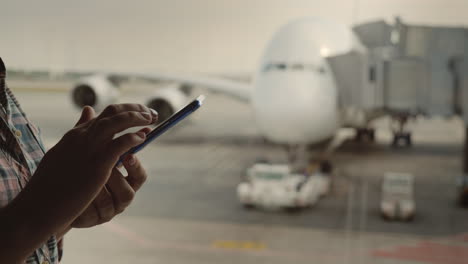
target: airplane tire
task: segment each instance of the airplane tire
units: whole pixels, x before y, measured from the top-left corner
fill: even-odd
[[[285,207],[284,209],[287,213],[291,214],[295,214],[300,212],[301,210],[301,208],[297,207]]]
[[[389,222],[393,220],[392,218],[382,212],[380,214],[382,219],[387,222]]]
[[[320,162],[320,172],[321,172],[328,175],[332,173],[333,169],[333,165],[327,160]]]
[[[412,146],[412,138],[411,133],[396,133],[398,134],[394,134],[393,140],[391,145],[393,146],[391,147],[400,147],[400,146],[404,147],[408,147]]]
[[[258,164],[271,164],[271,163],[268,159],[264,158],[258,158],[255,163]]]
[[[459,194],[458,201],[458,205],[462,208],[468,208],[468,194],[464,193],[466,192],[462,192]]]
[[[357,142],[361,142],[363,137],[363,134],[361,130],[359,129],[357,129],[356,132],[354,140]]]
[[[410,133],[409,132],[406,136],[406,146],[408,147],[412,146],[412,138]]]
[[[371,142],[375,142],[375,130],[373,129],[369,129],[368,132],[369,139]]]
[[[357,129],[356,130],[355,141],[360,142],[367,141],[371,142],[375,142],[375,130],[372,128],[359,128]]]
[[[413,222],[415,217],[414,213],[413,215],[412,213],[411,215],[403,220],[406,222]]]
[[[242,204],[243,208],[247,210],[252,210],[256,207],[254,205],[250,204]]]

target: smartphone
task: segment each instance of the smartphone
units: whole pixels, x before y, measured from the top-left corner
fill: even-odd
[[[136,153],[143,149],[147,145],[165,132],[188,116],[199,108],[202,104],[205,97],[201,94],[199,97],[174,114],[147,134],[144,142],[132,148],[121,156],[119,160],[115,166],[119,166],[122,162],[122,159],[127,155]]]

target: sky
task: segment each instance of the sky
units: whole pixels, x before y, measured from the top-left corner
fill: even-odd
[[[82,0],[78,1],[60,0],[0,0],[0,54],[9,68],[42,69],[55,71],[76,70],[125,71],[131,72],[171,71],[233,74],[251,72],[255,70],[263,50],[275,31],[289,21],[307,16],[318,16],[349,25],[381,19],[391,22],[395,15],[400,15],[404,22],[422,24],[468,26],[468,0],[253,0]]]

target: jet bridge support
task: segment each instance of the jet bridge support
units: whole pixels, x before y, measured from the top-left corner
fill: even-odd
[[[462,160],[463,172],[462,176],[460,178],[460,182],[458,200],[459,204],[464,207],[468,207],[468,126],[465,119],[465,136],[463,150],[463,156]]]
[[[468,56],[463,60],[459,60],[457,64],[457,72],[459,77],[458,79],[462,81],[459,84],[460,88],[459,93],[461,93],[460,100],[457,104],[460,105],[460,110],[462,113],[464,124],[465,137],[464,138],[462,164],[463,173],[460,179],[459,194],[458,198],[459,200],[459,204],[464,207],[468,207]]]
[[[465,135],[463,151],[463,171],[464,175],[468,175],[468,126],[465,122]]]

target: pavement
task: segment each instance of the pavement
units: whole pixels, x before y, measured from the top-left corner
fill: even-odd
[[[138,154],[149,174],[148,182],[144,185],[129,208],[111,222],[95,228],[71,230],[66,237],[64,263],[325,263],[468,263],[468,211],[455,206],[456,180],[461,173],[461,154],[463,139],[463,125],[460,120],[438,118],[416,121],[413,125],[414,147],[406,149],[393,149],[389,147],[391,136],[388,130],[388,121],[384,119],[377,122],[377,142],[361,144],[351,141],[344,144],[332,158],[335,167],[333,192],[312,208],[297,212],[246,210],[236,200],[235,189],[245,169],[262,157],[281,164],[288,159],[282,147],[265,143],[255,126],[252,110],[248,106],[220,95],[207,94],[206,105],[189,119]],[[16,89],[10,84],[31,120],[41,127],[44,140],[51,147],[77,120],[79,113],[71,104],[68,94],[58,89],[41,91],[32,89]],[[416,216],[413,222],[390,222],[382,220],[379,215],[380,181],[385,171],[409,172],[416,176]],[[148,98],[149,91],[143,89],[137,91],[127,90],[119,101],[144,103]]]

